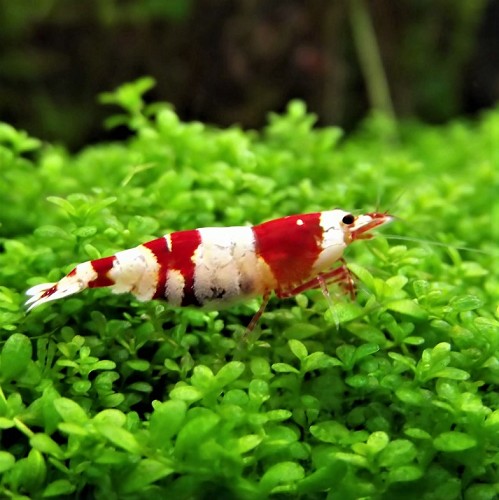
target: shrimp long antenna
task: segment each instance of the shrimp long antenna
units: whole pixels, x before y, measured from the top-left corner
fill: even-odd
[[[391,207],[386,211],[391,214],[396,212],[396,208],[404,196],[406,196],[407,192],[408,192],[407,189],[403,189],[398,195],[391,203]]]
[[[474,248],[435,241],[409,237],[405,236],[382,234],[386,239],[406,241],[409,241],[417,243],[421,243],[448,248],[452,248],[456,250],[466,251],[484,254],[491,255],[491,252]]]

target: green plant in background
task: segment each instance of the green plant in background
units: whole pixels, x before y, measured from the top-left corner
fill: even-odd
[[[272,115],[261,133],[181,122],[167,105],[144,105],[142,95],[153,82],[144,78],[102,98],[125,110],[109,124],[127,124],[134,134],[128,141],[92,146],[73,156],[5,126],[0,127],[0,182],[2,247],[0,257],[0,327],[2,334],[0,361],[0,496],[7,498],[144,498],[168,494],[173,498],[261,498],[277,494],[308,498],[494,499],[499,494],[497,466],[499,411],[496,386],[499,382],[499,274],[497,266],[499,165],[499,112],[491,111],[475,124],[458,121],[441,128],[412,125],[401,128],[399,145],[385,138],[391,126],[379,118],[368,120],[354,136],[340,142],[341,132],[333,128],[317,129],[301,103],[293,101],[284,115]],[[443,243],[444,247],[379,237],[350,247],[347,258],[360,283],[356,301],[338,295],[332,311],[318,290],[284,301],[274,300],[259,324],[259,338],[241,344],[241,335],[258,305],[256,300],[221,311],[172,308],[158,301],[140,303],[125,295],[116,296],[101,288],[24,313],[24,290],[35,283],[57,280],[79,262],[114,253],[170,231],[204,226],[246,224],[289,214],[340,207],[361,211],[373,209],[381,194],[381,205],[402,218],[384,232],[399,237],[420,237]],[[481,252],[457,250],[464,244]]]

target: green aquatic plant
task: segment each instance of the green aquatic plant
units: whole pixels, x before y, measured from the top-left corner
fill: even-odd
[[[0,126],[0,187],[1,209],[0,298],[0,497],[5,498],[77,498],[136,499],[168,495],[174,498],[261,498],[274,495],[308,498],[494,499],[498,494],[499,399],[496,388],[499,381],[499,270],[497,266],[499,162],[499,112],[492,110],[475,123],[460,121],[436,128],[418,124],[400,126],[399,142],[392,142],[391,124],[375,116],[347,139],[335,128],[317,128],[301,102],[292,102],[284,115],[270,114],[268,125],[260,132],[182,122],[167,104],[143,104],[142,95],[153,83],[145,78],[104,97],[105,102],[121,105],[123,112],[108,123],[128,126],[132,133],[127,141],[89,146],[74,156],[5,125]],[[353,301],[333,289],[333,308],[317,290],[281,302],[273,298],[254,335],[245,340],[243,331],[259,305],[256,300],[219,311],[173,308],[159,301],[141,303],[126,295],[111,295],[107,289],[91,290],[25,314],[24,290],[37,283],[57,280],[79,262],[111,254],[174,230],[253,223],[290,214],[334,208],[363,211],[386,208],[401,218],[372,240],[355,243],[347,252],[347,262],[358,280],[358,297]],[[439,246],[391,238],[406,237],[440,242]]]

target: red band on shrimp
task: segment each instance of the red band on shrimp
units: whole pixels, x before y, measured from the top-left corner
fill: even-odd
[[[154,255],[159,266],[157,275],[156,286],[156,290],[152,298],[156,299],[165,298],[165,291],[167,275],[170,259],[170,250],[168,247],[167,241],[165,237],[162,237],[143,244],[143,246],[149,249]]]
[[[51,296],[52,295],[56,292],[58,287],[56,283],[55,285],[54,285],[45,291],[43,293],[40,297],[40,299],[46,298]]]
[[[97,274],[97,278],[93,280],[88,282],[88,288],[112,286],[116,282],[107,276],[107,273],[112,269],[116,256],[111,256],[91,261],[91,264],[94,270]]]
[[[256,244],[256,252],[269,266],[277,282],[285,286],[301,282],[309,277],[313,265],[322,249],[323,228],[320,223],[321,213],[308,214],[291,216],[267,222],[253,227]],[[290,249],[297,249],[291,252]]]
[[[194,278],[195,264],[193,260],[194,253],[202,242],[201,237],[198,230],[185,231],[175,232],[170,235],[171,239],[171,260],[168,267],[171,269],[178,270],[182,275],[184,279],[184,284],[183,295],[181,303],[182,306],[189,305],[201,305],[196,297],[194,289]]]

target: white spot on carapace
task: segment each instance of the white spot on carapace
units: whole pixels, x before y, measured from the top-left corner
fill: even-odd
[[[296,222],[296,223],[298,226],[302,226],[304,223],[302,219],[298,219]]]
[[[166,241],[167,250],[172,251],[172,241],[171,236],[170,234],[166,234],[164,237]]]
[[[135,295],[137,299],[143,301],[152,299],[156,291],[158,273],[159,269],[159,265],[153,252],[146,247],[139,245],[137,247],[117,253],[113,266],[108,275],[115,283],[112,287],[113,293],[121,293],[130,292]]]
[[[169,269],[167,275],[165,291],[165,296],[167,300],[171,305],[176,306],[180,306],[182,302],[184,291],[185,280],[182,274],[179,270]]]

